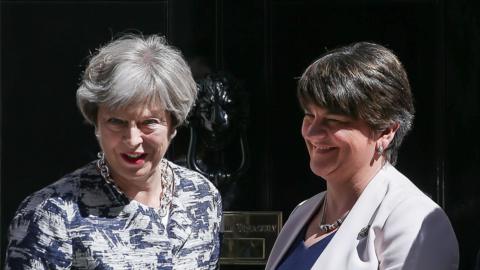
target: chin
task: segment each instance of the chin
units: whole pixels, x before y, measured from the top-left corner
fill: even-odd
[[[316,163],[312,163],[311,161],[310,166],[310,168],[312,172],[316,175],[325,179],[327,177],[336,169],[331,165],[324,165]]]
[[[139,178],[143,178],[148,177],[153,174],[153,171],[149,168],[143,168],[139,170],[138,170],[135,172],[133,177]]]
[[[140,180],[147,177],[147,176],[151,174],[151,170],[146,168],[141,168],[139,169],[134,170],[130,169],[124,170],[123,175],[126,178],[132,180]]]
[[[326,170],[322,168],[318,168],[317,166],[310,166],[311,171],[316,175],[321,177],[324,178],[326,174]]]

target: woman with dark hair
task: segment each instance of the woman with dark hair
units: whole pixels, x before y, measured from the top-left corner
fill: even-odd
[[[168,161],[164,156],[176,132],[176,128],[184,121],[192,106],[197,94],[197,89],[189,68],[178,50],[168,45],[163,37],[152,35],[147,37],[126,35],[102,47],[91,57],[77,92],[77,103],[86,121],[93,125],[101,150],[99,158],[28,197],[20,206],[10,226],[9,241],[6,260],[6,269],[216,269],[219,253],[219,230],[221,219],[221,198],[216,188],[202,175]]]
[[[412,126],[414,111],[412,96],[406,72],[397,58],[391,51],[377,44],[362,42],[328,52],[309,66],[299,80],[297,92],[300,104],[305,113],[301,130],[310,158],[310,169],[326,181],[327,189],[297,206],[283,228],[271,252],[266,269],[320,269],[324,270],[367,269],[449,270],[458,268],[458,246],[455,234],[444,211],[394,167],[401,142]]]

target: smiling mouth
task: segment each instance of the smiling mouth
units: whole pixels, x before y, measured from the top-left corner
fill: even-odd
[[[127,162],[131,164],[142,164],[144,161],[147,155],[146,153],[129,153],[127,154],[121,154],[122,158]]]
[[[323,153],[328,152],[334,149],[336,147],[328,146],[321,146],[313,145],[315,151],[318,152],[319,152]]]

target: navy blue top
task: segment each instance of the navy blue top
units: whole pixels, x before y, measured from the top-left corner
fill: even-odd
[[[305,234],[305,228],[297,237],[297,238],[290,248],[288,252],[283,261],[277,269],[278,270],[289,270],[293,269],[298,270],[306,270],[311,269],[314,264],[335,234],[337,232],[334,232],[324,238],[313,245],[309,247],[305,246],[303,238]]]

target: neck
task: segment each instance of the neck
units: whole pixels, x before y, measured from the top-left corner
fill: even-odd
[[[160,208],[160,199],[161,189],[160,187],[160,191],[155,191],[149,190],[139,191],[135,193],[129,194],[127,194],[127,196],[136,201],[150,207],[155,208]]]
[[[362,169],[356,171],[355,175],[340,180],[338,179],[327,179],[327,189],[326,200],[328,200],[326,212],[326,222],[331,223],[345,215],[354,205],[361,194],[368,184],[382,167],[382,160],[377,160],[370,165],[372,166],[367,166]]]
[[[161,170],[157,170],[146,180],[124,179],[121,177],[116,177],[113,175],[115,183],[120,189],[129,199],[134,200],[149,207],[158,208],[160,207],[160,200],[162,192]]]

